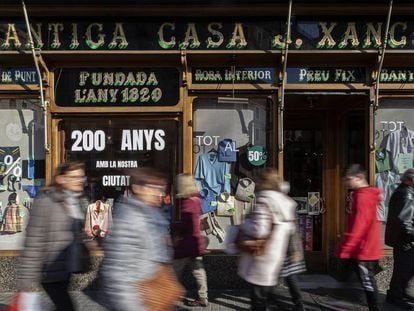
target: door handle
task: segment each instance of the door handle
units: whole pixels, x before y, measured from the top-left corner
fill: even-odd
[[[320,214],[325,214],[326,210],[326,202],[325,198],[321,197],[320,199],[321,205],[320,210]]]

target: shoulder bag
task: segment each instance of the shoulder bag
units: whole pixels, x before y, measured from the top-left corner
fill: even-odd
[[[166,311],[173,310],[176,304],[180,299],[181,296],[185,293],[185,289],[183,287],[177,280],[171,265],[169,264],[160,264],[154,277],[147,280],[139,281],[137,285],[139,294],[143,301],[148,311]]]
[[[250,253],[253,256],[260,256],[264,255],[266,248],[268,242],[272,236],[275,225],[273,222],[273,213],[270,207],[268,206],[269,210],[271,213],[271,229],[267,237],[259,239],[255,239],[251,237],[247,236],[239,229],[235,242],[236,247],[242,252]]]

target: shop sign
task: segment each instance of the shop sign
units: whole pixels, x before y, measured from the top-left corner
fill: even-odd
[[[226,68],[211,68],[206,67],[202,68],[192,68],[192,84],[232,84],[233,82],[237,84],[272,84],[276,83],[276,76],[274,68],[237,68],[233,71],[230,67]]]
[[[268,155],[266,150],[264,146],[258,145],[252,145],[248,150],[247,156],[249,163],[255,166],[260,166],[266,163],[267,161]]]
[[[144,21],[118,20],[109,22],[101,19],[97,19],[87,22],[62,18],[32,20],[31,26],[35,48],[45,50],[177,50],[183,49],[198,50],[279,50],[285,48],[286,19],[282,18],[278,20],[265,17],[255,21],[239,19],[235,21],[225,21],[221,19],[199,22],[195,20],[178,21],[173,19],[153,20]],[[384,34],[384,20],[383,16],[366,19],[349,18],[344,20],[337,20],[327,17],[312,19],[297,16],[292,24],[292,43],[288,48],[292,50],[346,50],[355,49],[359,50],[376,49],[381,47]],[[24,20],[0,20],[0,50],[13,50],[30,49],[26,26]],[[390,24],[388,35],[387,49],[414,49],[414,21],[408,21],[406,17],[394,17]]]
[[[290,83],[308,84],[329,83],[364,83],[367,81],[366,72],[365,68],[330,68],[308,67],[302,67],[298,68],[287,68],[287,82]]]
[[[62,69],[55,71],[55,101],[58,106],[70,107],[117,106],[173,106],[177,104],[179,100],[179,74],[177,69],[173,68],[130,68],[114,69],[110,68],[102,69]]]
[[[380,83],[414,83],[414,68],[383,68],[381,71],[380,79]]]
[[[152,152],[163,151],[167,145],[165,140],[166,134],[164,130],[151,128],[142,129],[122,128],[108,133],[103,129],[94,130],[92,129],[73,129],[70,133],[71,142],[70,143],[70,151],[73,153],[93,153],[95,160],[91,160],[93,169],[102,169],[106,173],[102,175],[102,186],[106,187],[113,186],[129,186],[129,179],[130,177],[121,173],[123,169],[133,168],[137,168],[141,166],[138,160],[138,156],[132,157],[128,159],[101,159],[102,155],[106,155],[107,148],[119,155],[123,153],[128,155],[132,152]]]
[[[21,85],[36,84],[39,82],[37,73],[35,69],[27,68],[12,68],[10,69],[0,68],[0,84],[17,84]]]

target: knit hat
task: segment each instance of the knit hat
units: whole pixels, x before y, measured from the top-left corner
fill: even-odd
[[[176,178],[176,197],[179,198],[187,198],[199,192],[198,191],[195,181],[194,177],[190,174],[178,174]]]

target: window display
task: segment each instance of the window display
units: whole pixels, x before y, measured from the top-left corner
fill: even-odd
[[[375,173],[376,186],[384,191],[383,196],[383,201],[378,215],[380,220],[386,221],[388,212],[388,204],[393,191],[397,188],[400,181],[400,175],[407,169],[414,166],[413,160],[414,156],[414,121],[413,116],[414,102],[410,100],[387,99],[382,101],[377,112],[375,128],[376,156],[376,175]]]
[[[272,151],[270,132],[266,129],[271,129],[270,122],[270,110],[271,106],[267,99],[257,98],[250,98],[243,103],[234,102],[220,103],[215,99],[199,99],[194,102],[194,122],[193,137],[194,173],[200,192],[206,235],[209,249],[223,249],[225,234],[229,225],[239,224],[251,210],[254,199],[254,191],[255,185],[254,180],[255,172],[262,167],[271,166],[272,162],[267,150]]]
[[[0,132],[2,132],[0,150],[0,250],[18,250],[23,247],[24,233],[32,205],[33,200],[43,185],[44,187],[45,169],[44,132],[44,122],[43,113],[38,100],[24,99],[0,99]]]
[[[116,116],[101,117],[79,116],[66,118],[59,123],[59,127],[62,131],[66,153],[64,161],[81,161],[85,163],[87,180],[85,188],[85,196],[82,201],[85,215],[85,231],[89,237],[95,239],[99,242],[106,238],[111,233],[112,215],[115,200],[122,195],[128,195],[129,177],[127,170],[132,168],[143,167],[153,167],[167,174],[171,182],[178,169],[177,165],[178,161],[177,157],[179,121],[173,119],[147,118],[148,119],[129,117]],[[164,199],[163,208],[170,220],[173,216],[171,194],[167,193]]]

